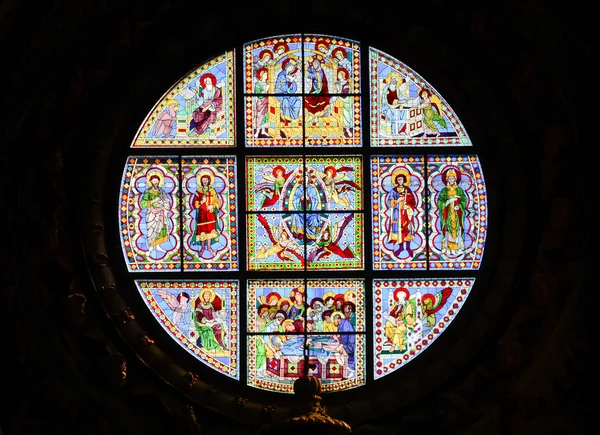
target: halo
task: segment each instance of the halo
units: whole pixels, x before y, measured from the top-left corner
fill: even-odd
[[[350,75],[349,71],[346,69],[342,67],[341,67],[337,69],[337,74],[341,73],[340,72],[344,74],[344,79],[347,80],[349,79]]]
[[[274,167],[273,166],[272,173],[274,176],[278,170],[279,171],[283,172],[282,176],[286,176],[286,171],[284,167],[280,165],[278,165]]]
[[[329,51],[330,45],[327,41],[323,39],[320,39],[315,42],[315,50],[317,50],[318,51],[321,46],[324,46]]]
[[[309,305],[310,305],[311,309],[314,309],[315,302],[320,302],[324,307],[324,301],[323,299],[319,297],[316,297],[312,299]]]
[[[329,297],[331,296],[335,301],[335,293],[330,291],[331,292],[328,292],[324,293],[322,297],[323,301],[324,301]]]
[[[329,170],[333,171],[332,172],[332,177],[335,177],[337,175],[337,171],[335,167],[331,165],[324,167],[323,172],[325,173]]]
[[[202,184],[201,180],[203,176],[208,176],[210,179],[210,186],[214,185],[214,174],[210,171],[205,169],[200,171],[197,175],[196,179],[198,187],[199,189],[202,185]]]
[[[216,86],[216,77],[211,73],[206,73],[202,75],[199,82],[201,87],[202,86],[203,86],[206,78],[210,78],[211,81],[213,86]]]
[[[292,63],[293,65],[297,66],[298,62],[295,56],[294,55],[290,55],[283,60],[281,64],[281,69],[284,70],[286,69],[288,63]]]
[[[286,52],[289,51],[289,47],[287,43],[283,41],[278,41],[280,42],[275,43],[273,47],[273,51],[276,52],[280,47],[284,48],[285,53]]]
[[[256,71],[256,73],[255,77],[259,80],[260,80],[262,73],[265,72],[268,74],[268,68],[262,67]]]
[[[271,292],[266,296],[266,300],[267,304],[270,304],[270,298],[271,300],[274,296],[278,302],[281,298],[281,295],[277,292]]]
[[[390,84],[393,77],[397,77],[398,79],[398,83],[400,83],[403,81],[402,77],[399,73],[395,72],[391,72],[386,76],[385,81],[386,84]]]
[[[296,293],[300,293],[304,295],[304,288],[302,287],[295,287],[290,293],[290,299],[294,298]]]
[[[216,296],[216,295],[213,289],[209,288],[204,288],[200,290],[198,298],[199,298],[201,303],[203,302],[203,297],[204,293],[209,292],[211,296],[209,300],[209,302],[213,302]]]
[[[348,301],[346,302],[344,302],[341,307],[342,312],[343,312],[345,307],[348,306],[350,306],[352,308],[353,312],[356,312],[356,307],[355,303]]]
[[[259,59],[261,59],[261,60],[267,55],[269,55],[272,59],[273,57],[273,53],[268,49],[263,49],[259,54]]]
[[[341,300],[343,304],[344,301],[345,303],[344,294],[339,293],[337,294],[336,294],[334,298],[334,302],[338,300]]]
[[[347,53],[345,49],[343,47],[339,46],[338,46],[332,50],[332,56],[336,57],[337,52],[341,52],[342,53],[343,57],[346,57]]]
[[[162,186],[164,183],[164,175],[160,169],[153,167],[155,168],[151,168],[147,171],[146,176],[147,181],[149,181],[152,176],[157,176],[159,179],[159,186]]]
[[[408,186],[411,177],[409,172],[407,170],[403,168],[399,168],[392,173],[392,182],[394,186],[398,186],[396,180],[399,175],[404,175],[405,179],[405,181],[404,186]]]
[[[262,314],[265,310],[268,311],[269,311],[269,306],[266,304],[261,304],[258,308],[258,315],[261,316],[262,316]]]
[[[398,294],[400,293],[404,293],[406,297],[405,300],[408,301],[410,297],[410,295],[409,291],[405,288],[399,288],[395,290],[393,294],[394,301],[396,301],[396,303],[399,299]]]
[[[287,302],[290,308],[293,305],[290,299],[285,297],[283,297],[278,301],[277,306],[280,310],[284,302]]]
[[[354,294],[356,300],[357,295],[355,290],[349,290],[344,293],[344,298],[347,302],[349,299],[349,295]]]
[[[435,297],[433,294],[429,293],[427,294],[425,294],[422,298],[422,305],[424,305],[426,301],[431,300],[433,305],[434,302],[435,304]]]
[[[285,332],[285,328],[287,324],[291,324],[295,328],[294,321],[291,319],[285,319],[281,324],[281,326]]]

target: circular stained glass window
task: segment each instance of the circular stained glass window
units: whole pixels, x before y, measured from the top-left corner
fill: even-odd
[[[328,392],[357,388],[399,370],[426,350],[455,318],[469,294],[481,264],[487,232],[487,196],[481,164],[465,128],[441,93],[399,59],[356,41],[327,35],[291,34],[256,40],[220,53],[183,76],[151,108],[132,141],[121,178],[118,219],[124,262],[147,308],[169,336],[198,361],[217,372],[258,389],[291,394],[294,380],[305,373],[318,377]]]

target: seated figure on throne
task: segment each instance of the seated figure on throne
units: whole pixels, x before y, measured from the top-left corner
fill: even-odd
[[[386,79],[386,84],[383,88],[381,109],[382,113],[389,122],[392,135],[404,135],[409,133],[406,130],[406,109],[412,107],[417,107],[420,99],[417,97],[411,99],[409,93],[409,84],[396,73],[390,73]]]
[[[200,135],[204,133],[210,128],[216,124],[218,115],[223,110],[223,99],[221,90],[217,85],[215,76],[210,73],[205,73],[201,78],[199,82],[198,99],[199,105],[193,113],[193,117],[190,123],[190,130]]]
[[[305,109],[307,113],[307,122],[318,122],[320,116],[328,115],[331,97],[328,94],[329,90],[327,77],[322,65],[323,56],[315,55],[309,64],[308,69],[308,75],[311,82],[311,88],[308,95],[305,99]]]
[[[281,121],[288,122],[299,118],[301,107],[301,100],[298,94],[297,76],[298,72],[297,61],[294,57],[290,56],[285,59],[281,64],[281,70],[277,76],[274,88],[274,93],[281,94],[276,97],[279,103]]]

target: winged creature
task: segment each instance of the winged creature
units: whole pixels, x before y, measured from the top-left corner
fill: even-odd
[[[452,293],[452,289],[449,286],[434,294],[429,293],[425,294],[422,298],[422,308],[425,315],[425,319],[424,326],[433,326],[437,323],[436,320],[436,313],[440,311],[445,304]]]
[[[165,290],[158,290],[157,293],[167,304],[173,311],[173,324],[179,324],[183,321],[185,314],[189,312],[190,308],[189,303],[190,297],[188,293],[184,292],[179,293],[177,296]]]

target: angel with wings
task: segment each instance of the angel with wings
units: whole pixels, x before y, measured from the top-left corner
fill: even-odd
[[[189,306],[190,297],[188,293],[184,292],[179,293],[177,296],[165,290],[158,290],[157,293],[167,304],[173,311],[173,316],[172,321],[176,326],[184,322],[186,312],[187,314],[190,310],[190,304]]]
[[[436,319],[436,313],[440,311],[444,306],[452,293],[452,289],[449,286],[434,294],[429,293],[424,295],[422,298],[422,308],[425,315],[425,319],[424,326],[434,327],[437,322]]]
[[[276,226],[268,222],[267,218],[263,215],[258,215],[258,219],[265,229],[269,238],[272,243],[270,247],[263,246],[256,252],[255,259],[264,259],[276,254],[278,258],[283,261],[293,261],[296,257],[302,264],[304,261],[303,255],[297,243],[292,240],[286,229],[282,226]]]
[[[321,231],[317,236],[315,245],[308,255],[308,261],[310,262],[329,257],[334,253],[342,258],[354,258],[354,254],[348,245],[343,249],[338,245],[343,234],[345,228],[354,217],[351,213],[344,218],[344,220],[333,225],[329,223]]]
[[[355,168],[343,166],[337,169],[333,166],[326,166],[322,172],[316,169],[313,169],[316,174],[320,177],[325,185],[329,200],[330,200],[343,207],[349,207],[350,203],[347,192],[359,189],[359,186],[348,177],[348,172],[352,172]]]
[[[261,207],[262,208],[270,207],[277,203],[280,197],[283,186],[291,174],[292,173],[286,173],[285,167],[278,165],[271,170],[268,168],[264,168],[262,181],[257,184],[253,189],[254,193],[262,194],[264,197]]]

